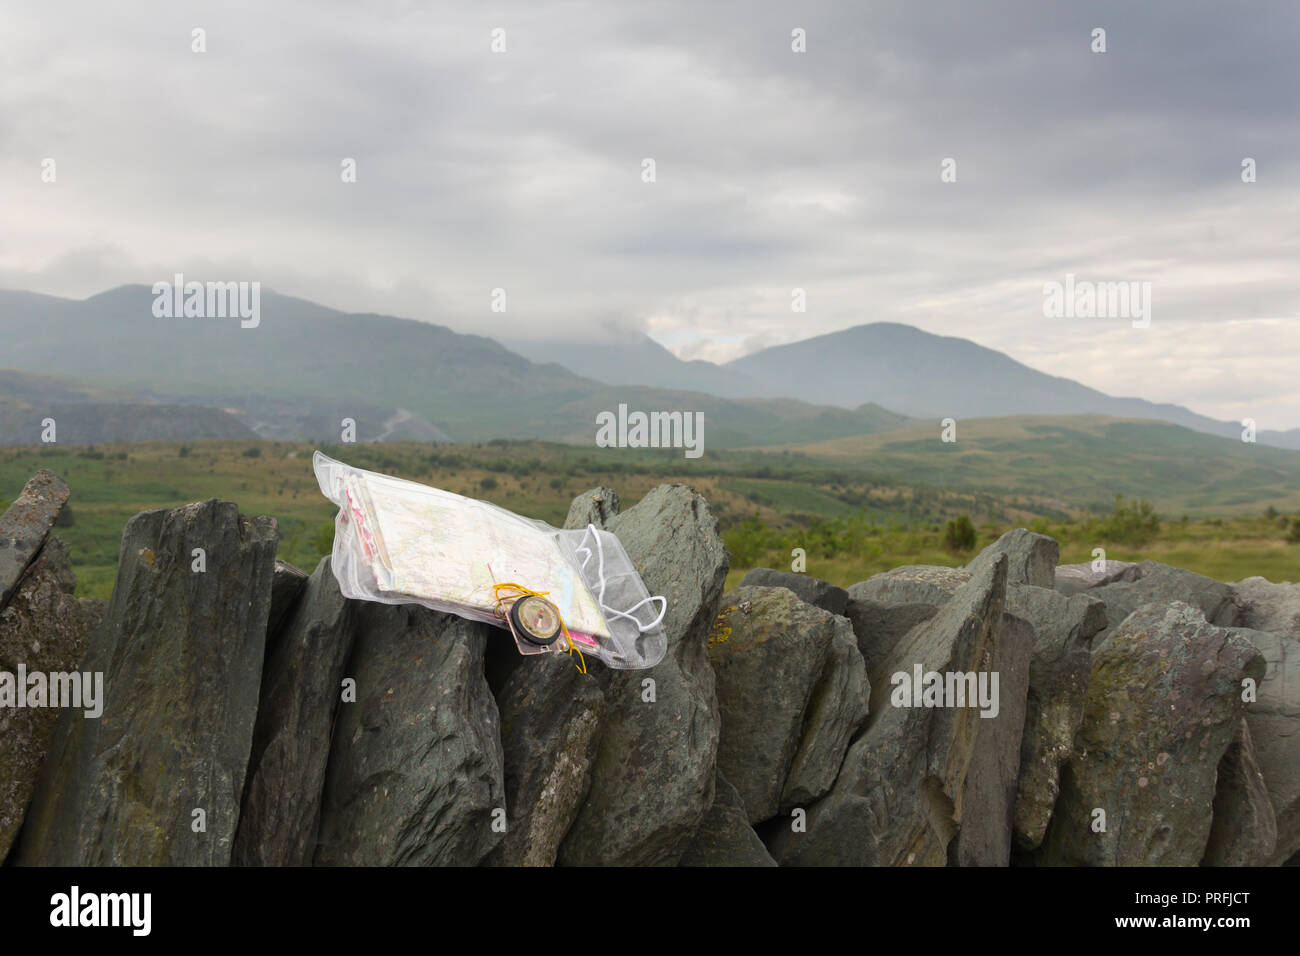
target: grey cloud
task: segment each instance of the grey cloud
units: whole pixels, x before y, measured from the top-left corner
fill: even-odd
[[[1300,253],[1300,158],[1294,4],[1172,0],[1134,4],[838,2],[380,4],[239,2],[210,9],[146,2],[130,16],[84,0],[7,10],[4,54],[13,68],[0,77],[0,167],[8,227],[0,242],[0,283],[75,296],[180,270],[256,276],[281,291],[344,309],[395,313],[486,334],[562,336],[605,325],[652,330],[685,356],[724,356],[869,320],[900,320],[1002,349],[1057,375],[1227,416],[1242,403],[1262,403],[1280,426],[1300,424],[1300,397],[1287,388],[1259,395],[1260,366],[1300,362],[1295,264]],[[1096,326],[1054,327],[1041,317],[1041,285],[1069,273],[1098,280],[1151,279],[1162,348],[1220,370],[1208,380],[1156,362],[1151,343]],[[1213,357],[1227,320],[1286,319],[1254,328],[1243,345]],[[42,157],[59,159],[59,184],[38,183]],[[809,313],[791,316],[789,289],[808,288]],[[489,291],[508,288],[510,312],[488,313]],[[509,53],[489,54],[489,29],[507,29]],[[358,184],[338,182],[342,157],[358,159]],[[808,29],[808,54],[790,53],[790,28]],[[209,53],[189,53],[189,31],[207,28]],[[1088,51],[1093,26],[1108,29],[1108,54]],[[1241,157],[1259,161],[1259,183],[1240,183]],[[958,183],[939,183],[939,161],[957,158]],[[640,161],[656,158],[658,182],[640,182]]]

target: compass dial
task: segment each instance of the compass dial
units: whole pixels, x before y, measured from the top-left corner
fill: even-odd
[[[551,644],[558,638],[561,630],[560,616],[557,608],[547,600],[534,595],[528,595],[515,602],[510,611],[510,616],[520,635],[531,643],[544,646]]]

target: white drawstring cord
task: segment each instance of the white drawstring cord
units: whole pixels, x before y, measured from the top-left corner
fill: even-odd
[[[637,627],[639,633],[643,633],[659,625],[666,613],[667,602],[664,596],[651,596],[641,600],[624,611],[619,611],[605,605],[604,600],[606,581],[603,564],[603,548],[601,544],[598,531],[593,524],[589,523],[587,529],[594,539],[598,565],[599,590],[596,599],[602,610],[614,616],[630,619]],[[631,613],[643,605],[656,601],[662,602],[659,613],[649,624],[643,624]],[[580,545],[574,551],[586,554],[581,567],[583,571],[592,555],[592,549]],[[583,543],[587,539],[584,534]]]

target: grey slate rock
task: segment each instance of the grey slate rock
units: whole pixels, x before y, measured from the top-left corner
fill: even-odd
[[[853,585],[848,590],[849,599],[845,612],[852,624],[872,685],[879,684],[882,668],[901,639],[916,626],[932,618],[971,577],[967,570],[937,566],[912,565],[895,568]]]
[[[608,521],[620,512],[620,500],[617,492],[609,488],[601,486],[579,495],[573,499],[564,527],[570,529],[581,529],[592,523],[598,528],[604,529]]]
[[[1182,602],[1142,606],[1106,635],[1094,651],[1083,726],[1062,779],[1061,793],[1039,857],[1041,864],[1107,866],[1195,866],[1202,859],[1208,842],[1218,766],[1246,709],[1241,697],[1243,678],[1261,679],[1265,661],[1249,640],[1206,621],[1200,610]],[[1093,832],[1095,808],[1106,811],[1106,832]]]
[[[51,471],[42,469],[30,478],[18,496],[0,517],[0,609],[8,603],[24,572],[39,552],[68,499],[70,492],[64,481]]]
[[[1107,559],[1101,562],[1101,568],[1095,568],[1093,562],[1057,566],[1054,577],[1054,589],[1067,596],[1087,591],[1093,588],[1120,581],[1134,581],[1139,573],[1139,565],[1135,562],[1127,562]]]
[[[1199,609],[1210,623],[1225,626],[1235,626],[1239,609],[1231,586],[1193,572],[1148,560],[1139,565],[1132,580],[1123,580],[1090,589],[1088,594],[1106,602],[1109,627],[1113,629],[1138,608],[1147,604],[1167,605],[1178,600]]]
[[[501,634],[493,627],[415,605],[385,605],[367,602],[358,608],[355,643],[346,676],[356,680],[357,702],[340,704],[329,755],[315,865],[379,865],[472,866],[482,862],[502,837],[492,826],[492,811],[506,809],[498,710],[483,675],[484,645]]]
[[[712,805],[702,821],[680,862],[681,867],[775,867],[776,863],[771,857],[762,841],[748,823],[743,801],[733,786],[719,773],[716,778],[715,797]]]
[[[1029,622],[1035,637],[1030,667],[1026,718],[1022,740],[1015,827],[1016,846],[1023,851],[1040,846],[1059,794],[1060,769],[1074,751],[1074,741],[1082,724],[1091,668],[1091,645],[1094,637],[1108,625],[1103,602],[1083,593],[1067,596],[1054,590],[1025,586],[1008,588],[1008,610]]]
[[[795,806],[805,806],[829,792],[838,774],[850,743],[867,718],[870,706],[870,683],[850,625],[845,618],[835,617],[835,628],[824,665],[814,687],[806,713],[801,741],[793,759],[781,798],[781,809],[787,810]]]
[[[726,594],[708,639],[709,658],[716,676],[721,725],[717,759],[719,771],[733,784],[746,807],[748,822],[759,823],[775,816],[780,809],[817,799],[831,788],[852,735],[868,715],[869,687],[849,621],[805,602],[787,588],[742,586]]]
[[[592,769],[598,750],[605,700],[595,676],[579,672],[567,655],[545,655],[526,658],[512,674],[497,699],[500,710],[508,828],[502,840],[486,861],[495,866],[552,866],[558,851],[590,788]]]
[[[102,615],[101,602],[80,601],[74,597],[75,581],[67,546],[57,537],[50,536],[20,581],[7,606],[0,613],[0,670],[15,675],[21,663],[28,674],[77,672],[88,637]],[[4,860],[17,836],[61,712],[54,707],[22,708],[0,707],[0,863]],[[15,691],[26,695],[28,687],[18,686]]]
[[[713,800],[719,723],[714,677],[704,646],[721,598],[729,562],[715,519],[703,497],[684,485],[660,485],[630,510],[609,518],[606,526],[619,538],[650,593],[667,597],[667,611],[663,622],[669,643],[663,662],[645,671],[596,671],[606,698],[606,715],[589,794],[560,849],[558,860],[562,865],[675,865],[688,847],[696,829]],[[653,681],[655,701],[648,703],[646,681]]]
[[[291,564],[277,558],[273,574],[271,603],[268,620],[267,654],[271,654],[277,638],[303,592],[307,587],[310,575]]]
[[[353,645],[355,603],[343,598],[327,556],[321,560],[265,663],[241,817],[233,857],[234,865],[310,866],[314,853],[334,717],[340,704],[342,678]]]
[[[1246,718],[1253,740],[1257,761],[1262,772],[1274,811],[1277,828],[1277,847],[1269,862],[1276,866],[1300,850],[1300,640],[1273,633],[1234,627],[1232,632],[1251,642],[1264,658],[1266,672],[1258,684],[1257,701],[1246,704]]]
[[[1026,621],[1010,613],[1004,612],[988,668],[999,675],[997,715],[978,719],[975,727],[977,740],[962,790],[962,822],[955,839],[957,865],[965,867],[1009,866],[1012,853],[1022,741],[1026,719],[1026,706],[1035,636],[1034,628]]]
[[[1243,718],[1238,724],[1231,742],[1219,764],[1214,800],[1211,830],[1201,864],[1205,866],[1264,866],[1275,853],[1277,838],[1277,823],[1247,723]]]
[[[1300,583],[1273,583],[1262,577],[1255,576],[1229,586],[1240,609],[1235,626],[1274,633],[1300,641]]]
[[[769,850],[780,865],[945,865],[956,857],[955,835],[966,820],[963,813],[967,773],[976,758],[981,718],[977,707],[930,707],[894,706],[888,680],[872,687],[873,706],[866,727],[850,747],[831,793],[807,809],[806,833],[782,826],[768,841]],[[938,673],[987,671],[993,659],[1004,612],[1007,558],[1001,555],[960,587],[934,617],[913,629],[896,647],[881,672],[913,674],[915,665]]]
[[[924,565],[906,565],[891,569],[849,587],[849,597],[854,600],[867,599],[890,604],[921,603],[940,608],[964,585],[971,579],[972,573],[966,569]]]
[[[741,580],[739,586],[784,587],[794,592],[801,600],[836,615],[843,615],[848,601],[847,590],[806,574],[763,568],[756,568],[749,571]]]
[[[1020,527],[1004,533],[998,540],[984,549],[966,568],[974,575],[1002,554],[1008,555],[1007,585],[1029,585],[1049,589],[1053,587],[1055,571],[1059,558],[1059,546],[1055,539]]]
[[[104,672],[104,713],[98,720],[70,711],[62,713],[17,849],[17,863],[48,865],[229,865],[257,709],[277,534],[274,518],[244,518],[233,503],[213,500],[176,509],[138,514],[124,529],[115,588],[103,620],[91,637],[81,671]],[[206,572],[192,572],[193,548],[206,549]],[[206,833],[192,830],[196,807],[206,812]]]

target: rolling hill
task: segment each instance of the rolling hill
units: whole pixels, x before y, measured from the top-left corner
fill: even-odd
[[[54,438],[59,444],[84,445],[123,441],[258,438],[254,431],[224,409],[202,405],[159,402],[151,396],[126,389],[104,388],[0,369],[0,445],[42,444],[46,421],[54,421]]]
[[[1208,435],[1186,428],[1153,421],[1083,415],[1079,416],[1017,416],[959,421],[956,442],[942,443],[938,424],[910,425],[888,433],[801,444],[790,448],[824,464],[866,470],[896,481],[925,483],[943,490],[982,488],[1001,494],[1046,497],[1067,504],[1106,510],[1116,493],[1150,499],[1163,513],[1220,514],[1255,512],[1266,502],[1284,510],[1300,510],[1300,453]]]
[[[244,329],[235,318],[156,318],[149,287],[124,286],[79,302],[22,292],[0,292],[0,340],[5,343],[2,366],[83,383],[93,388],[146,393],[163,402],[215,405],[229,410],[265,437],[329,439],[344,417],[358,421],[357,440],[398,439],[482,441],[494,438],[537,438],[592,444],[597,412],[618,409],[704,412],[707,443],[721,448],[839,437],[895,427],[908,418],[866,403],[857,408],[827,407],[795,399],[757,398],[734,400],[694,391],[609,385],[580,376],[554,363],[536,364],[486,337],[462,334],[428,323],[370,314],[346,314],[302,300],[262,291],[260,325]]]
[[[907,325],[881,321],[762,350],[724,365],[680,360],[648,337],[627,337],[621,342],[529,343],[528,354],[545,357],[584,375],[612,384],[687,388],[733,398],[787,396],[811,403],[854,408],[871,402],[919,419],[986,417],[1031,414],[1094,414],[1165,421],[1209,434],[1240,438],[1241,425],[1200,415],[1178,405],[1154,403],[1138,398],[1113,397],[1072,380],[1039,372],[1001,353],[962,338],[935,335]],[[1263,444],[1300,450],[1300,428],[1286,431],[1260,431],[1256,438]]]
[[[1210,419],[1178,406],[1109,396],[1073,381],[1044,374],[965,339],[938,336],[895,323],[875,323],[764,350],[723,366],[681,361],[648,338],[619,344],[531,343],[520,348],[534,359],[560,358],[571,366],[531,360],[488,338],[427,323],[373,314],[350,314],[263,290],[260,325],[245,330],[235,318],[156,318],[148,286],[125,286],[79,301],[21,292],[0,292],[0,365],[22,373],[0,373],[0,400],[7,400],[8,441],[15,441],[14,402],[27,403],[20,416],[26,430],[37,404],[94,402],[212,406],[263,438],[334,440],[344,417],[357,421],[357,440],[484,441],[496,438],[549,440],[592,445],[597,414],[626,404],[631,410],[703,412],[706,447],[727,448],[806,444],[882,433],[947,416],[962,420],[1029,414],[1092,415],[1165,422],[1239,442],[1239,424]],[[1259,443],[1300,449],[1300,428],[1286,432],[1259,432]],[[138,412],[117,414],[119,434],[163,439],[177,430],[123,429]]]

